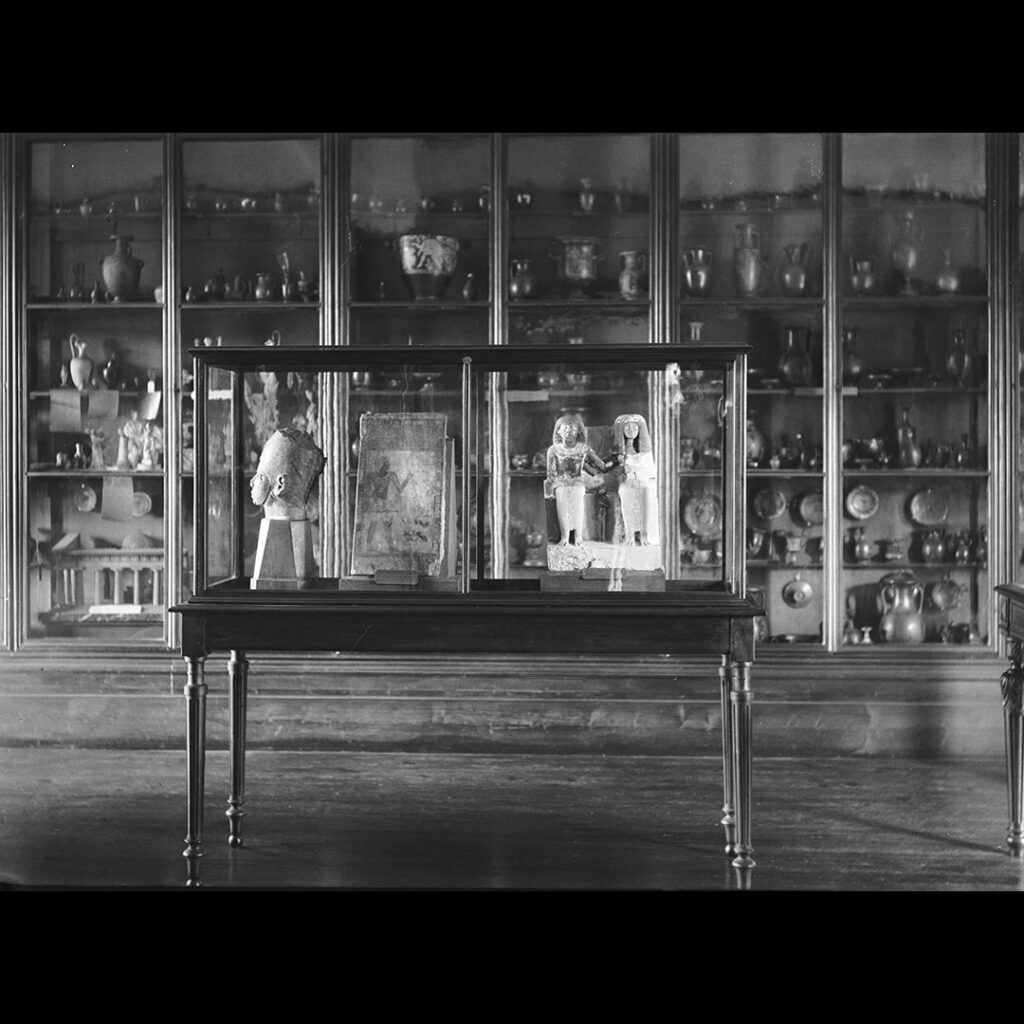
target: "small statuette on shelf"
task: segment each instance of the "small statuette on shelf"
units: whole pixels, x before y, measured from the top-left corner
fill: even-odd
[[[79,206],[79,213],[83,216],[88,216],[92,214],[94,208],[89,198],[84,198]]]
[[[462,289],[462,296],[465,301],[470,302],[475,301],[477,297],[477,292],[474,274],[471,272],[467,274],[466,279]]]
[[[148,393],[155,393],[157,389],[156,384],[156,370],[150,368],[147,372],[147,387],[146,389]]]
[[[583,212],[593,212],[596,197],[594,192],[592,180],[587,177],[580,178],[581,188],[579,195],[579,201],[580,207]]]

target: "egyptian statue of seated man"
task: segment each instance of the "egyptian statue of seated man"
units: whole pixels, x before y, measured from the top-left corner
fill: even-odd
[[[263,447],[255,473],[250,482],[252,502],[264,508],[264,518],[261,523],[255,563],[250,585],[252,589],[295,589],[307,586],[316,576],[312,547],[312,534],[306,511],[306,503],[325,463],[324,455],[308,433],[291,427],[276,430]]]

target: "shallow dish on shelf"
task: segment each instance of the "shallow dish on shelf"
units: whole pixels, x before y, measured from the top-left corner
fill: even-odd
[[[767,488],[757,493],[753,500],[753,509],[759,517],[766,520],[773,520],[785,513],[787,502],[785,495],[781,492],[772,488]]]
[[[687,502],[684,508],[684,522],[693,534],[699,537],[710,537],[720,532],[722,524],[722,505],[720,499],[714,494],[706,493],[700,496],[692,498]]]
[[[911,498],[910,505],[911,518],[919,525],[928,527],[940,525],[945,522],[948,516],[948,501],[942,493],[931,488],[927,488],[918,492]]]
[[[75,491],[73,497],[73,502],[77,510],[81,512],[90,512],[96,507],[97,501],[97,494],[93,488],[83,483]]]
[[[141,517],[149,513],[152,507],[152,499],[148,493],[141,491],[133,492],[131,503],[132,514],[136,517]]]
[[[798,502],[797,511],[803,521],[810,525],[821,525],[824,521],[823,496],[820,492],[809,492],[801,497]]]
[[[871,517],[879,510],[879,496],[873,489],[865,485],[857,485],[846,495],[846,509],[852,517],[859,520],[865,520]]]
[[[806,606],[811,600],[814,594],[813,586],[797,573],[794,579],[785,584],[782,591],[783,601],[792,608],[800,608]]]

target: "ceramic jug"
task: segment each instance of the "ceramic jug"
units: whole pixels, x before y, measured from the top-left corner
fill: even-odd
[[[879,635],[883,642],[910,643],[923,643],[925,638],[925,622],[923,614],[924,591],[910,571],[899,571],[883,577],[880,583],[879,598],[882,610],[879,626]]]
[[[780,375],[787,383],[797,386],[807,386],[811,383],[812,371],[811,357],[808,350],[809,342],[809,330],[804,327],[786,327],[786,346],[778,363]]]
[[[842,331],[843,359],[843,383],[855,383],[862,376],[864,367],[863,360],[857,351],[858,327],[844,327]]]
[[[509,294],[512,299],[522,299],[531,298],[536,290],[536,279],[532,269],[532,264],[530,260],[512,260],[510,265],[511,275],[509,286]]]
[[[931,564],[941,563],[945,559],[946,546],[944,532],[937,530],[933,530],[926,533],[921,542],[921,556],[924,562]]]
[[[808,279],[808,263],[810,255],[810,243],[804,243],[784,245],[785,261],[782,269],[781,282],[783,294],[788,297],[801,297],[806,294]]]
[[[746,458],[748,467],[756,468],[760,466],[766,449],[766,441],[764,436],[757,426],[751,413],[746,420]]]
[[[921,466],[923,457],[922,447],[916,442],[916,428],[909,419],[911,407],[908,405],[901,408],[901,420],[897,430],[897,464],[904,468],[916,468]]]
[[[127,235],[111,235],[111,240],[115,242],[115,251],[101,260],[101,275],[109,298],[115,302],[130,299],[138,289],[141,270],[145,262],[132,255],[131,244],[134,237]]]
[[[738,293],[743,298],[754,298],[759,292],[762,273],[765,264],[760,252],[760,235],[756,225],[751,222],[737,224],[734,257],[734,269]]]
[[[960,327],[952,331],[952,340],[946,354],[946,369],[951,383],[957,386],[966,386],[970,383],[974,366],[974,359],[973,354],[967,346],[967,340],[966,331]]]
[[[952,251],[948,249],[943,249],[944,263],[936,278],[936,284],[940,291],[951,294],[960,290],[960,274],[958,269],[952,262]]]
[[[647,268],[647,258],[646,253],[635,251],[625,251],[620,253],[622,267],[618,279],[620,293],[623,299],[635,300],[643,297],[645,290],[644,286]]]
[[[271,274],[259,272],[255,276],[255,281],[253,287],[253,296],[256,301],[267,301],[273,298],[272,292],[273,288],[271,280]]]
[[[713,265],[713,254],[710,249],[698,248],[686,250],[682,253],[684,286],[689,297],[698,298],[706,297],[710,294],[711,277]]]
[[[851,268],[851,287],[854,294],[859,295],[867,294],[874,290],[876,284],[875,261],[872,257],[860,259],[852,256],[850,262]]]
[[[89,385],[92,375],[94,363],[92,359],[86,355],[87,343],[80,340],[76,333],[72,333],[69,338],[69,344],[72,355],[69,366],[72,381],[78,390],[85,390]]]

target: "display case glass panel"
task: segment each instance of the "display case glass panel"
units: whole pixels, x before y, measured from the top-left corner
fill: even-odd
[[[889,133],[843,135],[842,262],[842,439],[844,544],[843,557],[844,645],[984,644],[991,633],[988,551],[990,468],[988,369],[989,357],[985,139],[982,134]]]
[[[29,638],[82,638],[100,643],[161,641],[165,637],[166,582],[165,547],[163,299],[163,142],[159,139],[90,139],[27,142],[27,166],[23,408],[26,433],[20,457],[25,481],[24,509],[29,551],[23,635]]]
[[[678,141],[679,185],[679,337],[682,342],[748,344],[746,451],[746,573],[749,591],[766,611],[757,623],[759,641],[822,644],[827,596],[825,557],[829,536],[824,522],[825,442],[825,376],[823,276],[823,143],[820,134],[683,134]],[[701,467],[704,438],[684,436],[679,469],[685,474]]]
[[[405,585],[413,591],[553,590],[665,591],[706,587],[720,590],[735,578],[734,525],[737,508],[734,447],[735,353],[695,355],[678,363],[658,354],[628,358],[618,346],[613,359],[560,345],[545,360],[508,358],[508,349],[437,349],[410,357],[407,349],[378,349],[374,359],[351,348],[255,352],[196,348],[201,528],[201,588],[374,590]],[[675,452],[684,436],[705,437],[700,464],[684,471],[686,487],[667,487],[661,450]],[[328,459],[343,463],[341,499],[336,505],[318,486]],[[344,547],[340,577],[323,572],[322,538],[333,534]],[[322,400],[335,406],[333,435],[318,430]],[[342,524],[341,530],[321,531],[326,518]]]
[[[405,136],[354,137],[350,143],[350,194],[347,209],[348,280],[351,344],[356,345],[481,345],[489,343],[491,184],[491,137],[483,134],[464,135],[432,134]]]
[[[511,135],[507,141],[508,264],[503,285],[509,303],[509,344],[556,344],[561,343],[614,344],[647,343],[651,340],[651,294],[652,136],[643,133],[594,135]]]

